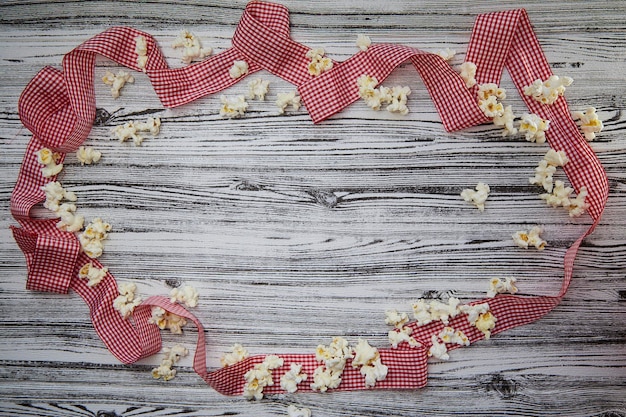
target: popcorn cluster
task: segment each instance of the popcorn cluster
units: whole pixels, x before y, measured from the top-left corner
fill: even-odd
[[[135,44],[136,42],[135,52],[137,55],[137,66],[145,72],[145,68],[147,63],[148,58],[147,53],[147,43],[146,38],[142,35],[135,37]]]
[[[124,142],[129,139],[132,139],[135,146],[140,146],[144,139],[145,138],[138,133],[143,132],[149,132],[153,137],[159,134],[161,122],[159,118],[155,118],[149,117],[146,122],[128,122],[122,125],[118,125],[112,129],[112,133],[117,137],[120,142]]]
[[[195,60],[202,59],[212,54],[212,47],[203,48],[201,44],[200,39],[191,32],[185,29],[180,31],[178,37],[173,42],[171,46],[175,49],[179,48],[183,48],[182,63],[189,64]]]
[[[280,382],[281,388],[290,393],[294,393],[298,390],[297,385],[307,379],[308,375],[302,371],[302,365],[300,364],[292,363],[290,366],[290,370],[281,377]]]
[[[541,117],[535,114],[527,114],[529,113],[523,115],[520,123],[519,130],[520,132],[525,134],[526,140],[530,142],[545,143],[546,140],[545,133],[549,128],[549,120],[542,119]]]
[[[385,312],[386,316],[386,324],[394,326],[396,328],[388,332],[388,339],[393,348],[397,348],[400,343],[407,342],[411,347],[415,347],[421,345],[411,336],[412,332],[412,328],[403,326],[409,321],[408,313],[398,313],[397,310],[388,310]]]
[[[548,243],[540,237],[543,230],[540,226],[535,226],[529,231],[519,231],[515,232],[512,236],[514,241],[516,245],[522,248],[527,249],[532,246],[539,250],[543,250]]]
[[[297,96],[295,91],[285,93],[278,93],[277,96],[276,104],[279,110],[279,114],[284,114],[288,106],[291,106],[294,111],[298,111],[301,105],[301,100],[300,96]]]
[[[108,271],[107,267],[99,268],[93,265],[93,262],[89,262],[84,265],[79,271],[79,278],[88,279],[87,286],[92,287],[96,286],[103,280],[106,275]]]
[[[114,299],[113,304],[113,308],[118,311],[119,311],[123,318],[126,319],[132,314],[134,310],[142,301],[141,297],[135,295],[137,288],[136,284],[132,283],[123,283],[119,285],[119,291],[120,295]]]
[[[171,300],[172,304],[177,302],[191,308],[198,306],[198,301],[199,295],[197,291],[194,287],[187,285],[180,288],[173,288],[170,293]]]
[[[447,326],[439,334],[431,336],[431,347],[429,348],[428,355],[442,360],[448,360],[449,358],[448,349],[445,343],[456,344],[463,346],[469,346],[470,342],[468,337],[460,330],[456,331],[451,327]]]
[[[365,387],[371,387],[375,386],[376,382],[384,380],[386,378],[388,371],[388,367],[382,363],[378,350],[374,347],[370,346],[368,342],[363,339],[359,339],[357,344],[354,349],[354,356],[352,360],[352,367],[356,368],[360,367],[360,372],[365,378]]]
[[[249,353],[242,345],[237,343],[231,347],[231,352],[224,355],[220,360],[222,367],[230,366],[242,361],[249,357]]]
[[[307,408],[299,408],[293,405],[289,405],[287,409],[288,415],[290,417],[311,417],[311,410]]]
[[[103,241],[108,237],[108,233],[111,229],[111,225],[103,221],[99,218],[95,218],[78,237],[83,251],[91,258],[97,258],[102,255],[104,245]]]
[[[344,371],[347,360],[353,358],[352,349],[346,340],[340,337],[334,337],[332,341],[328,346],[320,345],[316,348],[316,361],[325,364],[315,369],[313,376],[313,382],[310,387],[314,390],[318,390],[321,392],[325,392],[329,389],[337,388],[341,382],[341,375]]]
[[[187,320],[185,318],[169,312],[162,308],[157,306],[153,306],[151,310],[152,314],[148,322],[156,325],[162,330],[166,329],[170,330],[172,334],[182,334],[182,328],[187,324]]]
[[[283,366],[283,359],[275,355],[267,355],[262,363],[255,365],[253,369],[249,370],[244,376],[246,383],[244,387],[243,394],[246,399],[250,400],[254,399],[259,400],[263,398],[263,389],[267,386],[273,386],[274,384],[271,371],[280,367]]]
[[[247,62],[242,60],[236,60],[233,64],[229,71],[229,74],[231,78],[236,79],[248,74],[249,70],[249,67]]]
[[[474,63],[470,62],[465,62],[459,66],[460,76],[465,82],[467,88],[473,87],[477,82],[475,78],[477,67]]]
[[[314,48],[307,51],[306,56],[308,58],[311,60],[308,66],[308,70],[310,75],[317,76],[323,72],[332,68],[333,64],[332,60],[329,58],[324,56],[326,51],[322,48]]]
[[[81,165],[90,165],[96,163],[100,160],[102,155],[100,151],[97,150],[92,147],[80,146],[76,152],[76,156]]]
[[[161,363],[159,367],[153,369],[152,374],[153,378],[158,379],[163,379],[164,381],[168,381],[174,378],[176,374],[176,370],[171,368],[182,358],[188,355],[188,350],[181,345],[177,345],[171,348],[164,348],[165,357]]]
[[[554,75],[552,75],[545,81],[538,79],[534,81],[531,85],[524,87],[524,94],[531,97],[537,101],[544,104],[553,104],[558,98],[564,94],[566,87],[572,84],[573,79],[567,76],[561,77]]]
[[[514,294],[518,291],[515,285],[516,279],[511,277],[503,278],[505,279],[495,277],[490,280],[490,286],[487,295],[488,298],[492,298],[501,293],[507,293]]]
[[[441,321],[445,324],[449,324],[449,319],[457,316],[460,312],[459,308],[460,300],[455,297],[449,297],[447,303],[437,300],[430,300],[420,299],[412,305],[413,313],[418,325],[420,326],[428,324],[434,321]]]
[[[591,141],[596,138],[596,133],[602,132],[603,127],[603,123],[599,118],[594,107],[589,107],[584,111],[577,111],[572,113],[573,119],[578,121],[578,123],[587,141]]]
[[[490,189],[489,185],[479,182],[475,188],[475,190],[469,189],[464,189],[461,193],[461,197],[467,202],[471,202],[477,207],[480,212],[484,211],[485,207],[485,202],[489,195]]]
[[[135,79],[131,74],[125,71],[121,70],[116,74],[109,71],[106,71],[104,76],[102,80],[105,84],[111,86],[111,93],[113,98],[118,98],[120,94],[120,91],[126,83],[134,83]]]
[[[77,201],[76,193],[66,190],[59,181],[54,181],[48,183],[42,187],[45,194],[46,198],[45,202],[43,203],[44,207],[56,213],[61,210],[61,201],[66,200],[73,202]]]
[[[479,303],[481,304],[467,305],[460,306],[460,311],[468,315],[468,322],[479,330],[485,335],[485,339],[489,339],[491,334],[491,330],[495,327],[496,317],[492,314],[488,303]]]
[[[375,110],[380,110],[381,106],[385,104],[387,105],[386,109],[390,112],[404,115],[408,114],[409,110],[406,104],[411,91],[408,86],[395,86],[391,88],[381,86],[377,89],[378,81],[375,77],[367,75],[362,75],[357,80],[357,84],[359,88],[359,96],[363,99],[369,107]]]
[[[61,156],[59,153],[53,152],[47,148],[43,148],[35,153],[37,157],[37,161],[42,165],[42,173],[43,177],[47,178],[52,177],[60,173],[63,168],[63,164],[61,162],[60,164]]]
[[[222,105],[220,112],[220,116],[230,118],[235,118],[243,115],[248,107],[248,103],[245,101],[245,97],[243,95],[239,95],[235,97],[229,97],[225,95],[221,95],[220,98]]]
[[[357,37],[356,44],[358,48],[362,51],[366,51],[369,47],[371,44],[371,40],[368,36],[361,34],[360,33]]]

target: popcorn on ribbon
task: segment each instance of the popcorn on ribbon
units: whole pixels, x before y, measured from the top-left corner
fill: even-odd
[[[393,348],[397,348],[401,343],[405,342],[411,347],[417,347],[421,345],[415,338],[411,337],[413,330],[409,327],[402,327],[404,328],[391,330],[388,333],[388,338],[389,342]]]
[[[60,210],[61,201],[66,200],[73,202],[77,201],[77,197],[75,193],[67,190],[62,186],[60,182],[56,181],[52,181],[43,186],[42,188],[44,191],[46,198],[45,202],[43,204],[44,207],[56,213]]]
[[[409,110],[406,104],[411,91],[408,86],[395,86],[391,88],[381,86],[376,88],[379,80],[366,74],[361,76],[357,80],[357,84],[359,88],[359,96],[365,101],[368,106],[374,110],[380,110],[382,105],[387,104],[386,109],[390,112],[404,115],[408,114]]]
[[[412,305],[414,318],[416,319],[418,326],[426,325],[434,321],[441,321],[445,324],[449,324],[449,319],[457,316],[459,312],[458,307],[460,303],[459,299],[455,297],[449,297],[447,303],[437,300],[428,300],[420,299]]]
[[[95,218],[78,237],[82,250],[91,258],[97,258],[103,254],[103,242],[108,236],[108,234],[111,229],[111,225],[103,221],[99,218]]]
[[[512,235],[513,239],[517,246],[526,249],[530,247],[534,247],[538,250],[542,250],[547,246],[547,242],[541,238],[540,234],[544,231],[540,226],[535,226],[529,231],[517,231]]]
[[[514,294],[518,291],[515,285],[516,279],[512,277],[501,278],[495,277],[490,280],[490,286],[486,296],[489,298],[494,298],[497,294],[506,293]]]
[[[163,379],[164,381],[168,381],[172,379],[176,376],[176,370],[171,368],[182,358],[188,355],[188,350],[180,345],[176,345],[171,348],[165,348],[163,349],[165,356],[161,363],[159,367],[153,369],[152,374],[153,378],[158,379]]]
[[[474,63],[470,62],[465,62],[459,66],[460,76],[465,82],[466,87],[469,88],[473,87],[477,82],[475,78],[477,67]]]
[[[356,44],[358,48],[362,51],[366,51],[371,45],[371,41],[370,37],[363,34],[359,34],[357,37]]]
[[[519,130],[514,126],[515,118],[512,110],[512,106],[508,105],[509,106],[504,107],[502,114],[493,116],[493,122],[495,126],[502,127],[504,128],[502,134],[504,136],[515,135]]]
[[[456,55],[456,51],[450,48],[446,48],[436,52],[436,54],[446,61],[451,61],[454,57]]]
[[[315,369],[313,376],[313,381],[310,385],[311,389],[325,392],[329,389],[337,388],[341,382],[341,376],[345,368],[347,360],[353,358],[352,349],[346,340],[340,337],[334,337],[332,341],[328,346],[320,345],[316,348],[316,360],[324,365]]]
[[[561,77],[554,75],[552,75],[545,81],[538,79],[534,81],[531,85],[524,87],[524,94],[543,104],[553,104],[558,98],[564,94],[566,87],[572,84],[573,80],[572,78],[565,76]]]
[[[157,306],[153,306],[151,310],[152,315],[148,320],[148,322],[156,325],[162,330],[168,329],[173,334],[182,334],[182,328],[187,324],[187,320],[183,317],[177,315],[173,313],[169,312],[162,308]]]
[[[269,81],[260,79],[262,78],[258,78],[249,82],[248,85],[249,91],[247,97],[249,99],[258,99],[264,101],[265,97],[269,90]]]
[[[118,311],[125,320],[132,314],[134,310],[142,301],[141,297],[135,295],[137,288],[136,284],[132,283],[121,283],[118,288],[120,295],[114,299],[113,304],[113,308]]]
[[[263,389],[267,386],[273,386],[274,384],[271,371],[280,367],[283,365],[283,359],[275,355],[267,355],[262,363],[256,365],[244,375],[246,382],[243,391],[244,398],[250,400],[254,399],[259,400],[263,398]]]
[[[603,128],[603,123],[599,118],[594,107],[589,107],[584,111],[576,111],[572,113],[573,119],[578,121],[579,126],[583,133],[586,140],[591,141],[595,139],[597,133],[601,132]]]
[[[352,361],[352,367],[355,368],[360,367],[360,372],[365,378],[365,387],[371,387],[375,386],[376,382],[384,380],[386,378],[388,371],[388,367],[382,363],[378,350],[370,345],[365,339],[359,339],[357,344],[354,349],[354,357]]]
[[[76,156],[81,165],[90,165],[96,163],[100,160],[102,155],[100,151],[97,150],[92,147],[84,146],[80,146],[76,152]]]
[[[171,45],[173,49],[183,48],[182,63],[189,64],[195,60],[199,60],[211,55],[213,51],[210,47],[203,48],[200,39],[190,31],[183,29]]]
[[[159,134],[160,130],[161,122],[160,118],[155,118],[149,117],[146,122],[128,122],[122,125],[118,125],[112,129],[112,133],[117,137],[120,142],[124,142],[129,139],[132,139],[135,146],[140,146],[145,138],[139,134],[142,132],[149,132],[153,137]]]
[[[147,39],[142,35],[138,35],[140,36],[135,37],[135,41],[136,45],[135,48],[135,52],[137,55],[137,66],[145,72],[146,70],[146,66],[148,58],[147,53]]]
[[[236,343],[230,348],[231,352],[224,354],[220,360],[222,367],[230,366],[242,361],[249,357],[249,352],[240,344]]]
[[[325,57],[325,50],[322,48],[313,48],[306,52],[306,57],[311,59],[311,60],[308,66],[308,70],[310,75],[317,76],[323,72],[331,69],[333,65],[333,61],[329,58]]]
[[[461,311],[467,314],[468,322],[479,330],[485,335],[485,339],[489,339],[491,335],[491,330],[495,327],[496,317],[491,312],[488,303],[482,303],[478,304],[461,306]]]
[[[120,94],[120,90],[123,88],[126,83],[134,83],[135,79],[131,74],[125,71],[121,70],[116,74],[109,71],[106,71],[104,76],[102,77],[102,81],[107,85],[111,86],[111,93],[113,98],[118,98]]]
[[[87,286],[92,287],[96,286],[103,280],[106,275],[108,271],[107,267],[99,268],[93,265],[93,262],[89,262],[84,265],[79,271],[78,277],[84,279],[88,279]]]
[[[302,364],[291,363],[290,370],[281,377],[280,382],[281,388],[290,393],[295,393],[298,389],[297,385],[307,379],[308,375],[302,371]]]
[[[47,178],[52,177],[60,173],[63,168],[63,164],[61,162],[60,164],[61,156],[59,153],[52,152],[49,148],[44,147],[35,153],[38,162],[43,165],[42,169],[42,173],[43,177]]]
[[[249,67],[247,62],[242,60],[238,60],[234,61],[232,66],[229,71],[229,74],[231,78],[236,79],[248,74],[249,70]]]
[[[220,111],[220,116],[230,118],[234,118],[242,116],[248,108],[248,104],[245,99],[245,96],[241,95],[234,97],[229,97],[225,95],[221,95],[220,98],[222,105]]]
[[[546,140],[545,133],[549,128],[549,120],[544,120],[539,116],[535,114],[524,114],[520,123],[519,130],[521,133],[525,133],[525,137],[527,141],[532,142],[541,143],[545,143]]]
[[[288,415],[288,417],[311,417],[311,410],[307,408],[299,408],[294,405],[289,405],[287,409]]]
[[[446,344],[456,344],[462,346],[469,346],[470,344],[469,338],[461,331],[448,326],[441,330],[439,334],[431,336],[431,347],[429,348],[428,355],[442,360],[448,360],[449,358],[448,349]]]
[[[279,110],[279,114],[284,114],[288,106],[291,106],[294,111],[300,110],[301,102],[301,97],[296,95],[295,91],[285,93],[278,93],[277,96],[276,104]]]
[[[486,199],[489,197],[490,188],[486,183],[479,182],[475,188],[475,190],[469,189],[464,189],[461,193],[461,197],[467,202],[471,202],[477,207],[480,212],[484,211]]]
[[[58,217],[60,217],[60,220],[57,224],[57,228],[64,231],[71,232],[76,232],[80,231],[83,227],[84,223],[84,217],[76,214],[76,205],[72,203],[64,203],[59,206],[57,211],[55,212]]]

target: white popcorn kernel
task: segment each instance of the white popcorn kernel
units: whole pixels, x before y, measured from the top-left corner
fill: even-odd
[[[563,95],[566,87],[572,84],[573,79],[569,77],[559,77],[555,75],[552,75],[544,82],[540,79],[535,80],[531,85],[524,87],[524,94],[531,97],[537,101],[544,104],[553,104],[558,98],[558,97]]]
[[[492,118],[497,117],[501,117],[504,113],[504,106],[498,101],[496,96],[488,96],[490,97],[478,101],[479,107],[487,117]]]
[[[535,114],[524,114],[520,123],[519,130],[521,133],[525,133],[525,137],[527,141],[532,142],[541,143],[545,143],[546,139],[545,137],[545,133],[549,128],[549,120],[544,120],[539,116]]]
[[[494,298],[497,294],[506,293],[514,294],[517,293],[517,289],[515,285],[516,279],[511,277],[503,278],[505,279],[495,277],[490,280],[490,286],[486,296],[489,298]]]
[[[478,318],[474,324],[476,328],[482,332],[487,340],[489,339],[491,334],[491,330],[495,327],[496,318],[489,310],[488,312],[481,314]]]
[[[374,387],[377,381],[381,381],[385,379],[388,373],[388,367],[382,363],[379,356],[377,359],[366,365],[361,366],[360,370],[361,374],[365,377],[365,387]]]
[[[97,150],[92,147],[80,146],[76,152],[76,156],[81,165],[88,165],[96,163],[100,160],[102,155],[100,151]]]
[[[97,258],[102,255],[103,249],[103,243],[102,241],[108,237],[108,233],[111,229],[111,225],[102,221],[99,217],[92,221],[78,237],[83,251],[91,258]]]
[[[280,384],[281,388],[290,393],[295,393],[298,389],[297,385],[307,379],[308,375],[302,372],[302,364],[291,363],[289,371],[282,376],[280,380]]]
[[[42,188],[44,191],[46,198],[44,203],[44,207],[54,212],[58,212],[60,208],[60,204],[62,200],[66,200],[74,202],[77,198],[74,192],[68,191],[62,187],[61,183],[57,181],[52,181],[43,186]]]
[[[183,28],[171,45],[173,49],[183,48],[183,55],[181,59],[183,63],[190,64],[192,61],[202,59],[212,54],[212,48],[203,48],[201,44],[200,39],[191,32]]]
[[[464,305],[460,306],[460,311],[467,315],[468,322],[472,325],[474,325],[478,319],[481,314],[488,312],[490,307],[488,303],[478,303],[480,304],[468,305]]]
[[[145,68],[147,63],[148,58],[147,53],[147,42],[146,38],[142,35],[135,37],[135,41],[136,45],[135,48],[135,52],[137,55],[137,66],[145,72]]]
[[[248,64],[246,61],[240,60],[236,60],[233,64],[229,71],[229,74],[231,78],[236,79],[248,74],[249,68]]]
[[[578,123],[587,141],[591,141],[596,138],[596,133],[602,132],[603,127],[603,123],[599,118],[594,107],[588,107],[584,112],[578,111],[572,113],[573,119],[578,121]]]
[[[543,158],[547,163],[549,165],[557,167],[561,167],[566,165],[569,161],[564,151],[556,151],[553,149],[549,149]]]
[[[553,175],[556,171],[556,167],[549,164],[545,159],[540,161],[538,165],[535,169],[535,176],[528,179],[530,184],[539,185],[543,187],[547,192],[552,192],[554,186],[553,179]]]
[[[76,207],[74,204],[68,203],[61,204],[56,212],[57,216],[59,216],[61,220],[57,223],[57,227],[61,230],[69,232],[76,232],[80,231],[83,227],[84,223],[84,217],[76,214],[75,215]]]
[[[585,201],[588,194],[587,187],[581,186],[578,194],[575,199],[570,199],[568,209],[570,217],[575,217],[579,216],[585,212],[589,208],[589,204]]]
[[[134,283],[121,283],[118,288],[120,295],[114,299],[113,304],[113,308],[118,311],[119,311],[123,318],[126,319],[132,314],[135,308],[142,302],[141,298],[135,296],[135,292],[137,288]]]
[[[438,339],[437,335],[431,335],[431,346],[428,351],[428,356],[437,358],[443,360],[448,360],[450,355],[446,352],[448,351],[445,343],[440,343]]]
[[[224,355],[220,360],[222,366],[225,367],[233,365],[244,360],[250,356],[248,352],[241,344],[235,343],[231,348],[231,352]]]
[[[506,98],[506,91],[504,88],[500,88],[497,84],[493,83],[486,83],[478,85],[478,89],[477,94],[479,100],[486,100],[490,97],[494,97],[497,99],[502,100]]]
[[[409,320],[407,313],[399,313],[394,309],[392,310],[388,310],[385,312],[386,316],[385,322],[389,325],[393,326],[401,330],[403,327]]]
[[[172,366],[176,364],[181,358],[188,355],[188,350],[181,345],[177,345],[171,348],[165,348],[163,349],[165,356],[161,363],[159,367],[152,370],[152,374],[153,378],[158,379],[163,379],[164,381],[168,381],[174,378],[176,374],[176,370],[172,369]]]
[[[420,346],[420,343],[412,337],[411,338],[412,330],[410,327],[403,327],[402,329],[398,329],[392,330],[388,332],[388,336],[389,342],[393,348],[397,348],[399,344],[404,343],[402,342],[407,342],[410,347],[416,347]]]
[[[501,136],[515,135],[519,130],[514,126],[515,117],[512,110],[512,106],[508,106],[504,107],[504,110],[501,115],[495,115],[493,118],[493,122],[495,126],[502,127],[504,128]]]
[[[456,51],[449,48],[446,48],[439,51],[435,53],[446,61],[451,61],[454,57],[456,55]]]
[[[477,83],[475,79],[476,72],[477,68],[475,64],[471,62],[465,62],[459,66],[460,74],[461,78],[465,81],[466,87],[469,88],[473,87]]]
[[[144,138],[138,133],[139,131],[133,122],[128,122],[124,124],[116,126],[112,130],[112,132],[118,139],[122,143],[129,139],[132,139],[135,146],[139,146],[143,142]]]
[[[381,362],[380,355],[377,349],[373,347],[364,339],[359,339],[357,344],[354,349],[354,357],[352,361],[352,367],[356,368],[360,367],[361,374],[365,376],[365,387],[371,387],[375,386],[376,381],[380,381],[386,378],[388,367]]]
[[[47,178],[52,177],[60,173],[63,168],[63,164],[59,163],[61,155],[57,153],[53,153],[49,148],[43,148],[36,152],[35,152],[38,162],[43,165],[42,169],[42,173],[43,177]]]
[[[414,318],[416,319],[418,325],[420,326],[428,324],[433,321],[430,312],[430,306],[424,299],[420,299],[412,305]]]
[[[513,239],[517,246],[521,247],[526,249],[532,246],[539,250],[543,250],[548,243],[539,236],[543,231],[542,227],[536,226],[529,231],[518,231],[512,235]]]
[[[338,337],[334,337],[332,341],[328,346],[322,345],[318,345],[316,349],[316,359],[317,361],[325,364],[326,368],[332,371],[340,374],[344,370],[347,359],[351,359],[353,357],[352,353],[352,349],[344,338]]]
[[[352,361],[352,366],[355,367],[366,365],[375,360],[378,356],[378,350],[370,345],[365,339],[359,339],[357,344],[354,349],[354,357]]]
[[[566,187],[564,181],[557,180],[554,184],[550,193],[540,194],[540,198],[546,201],[547,204],[552,207],[561,207],[568,208],[570,205],[570,197],[574,190],[570,187]]]
[[[104,246],[103,242],[101,240],[93,239],[86,238],[83,233],[78,236],[82,251],[88,256],[93,259],[100,257],[102,255]]]
[[[356,44],[358,48],[362,51],[366,51],[369,47],[371,44],[371,40],[368,36],[361,34],[360,33],[357,37]]]
[[[247,98],[250,99],[254,99],[265,100],[265,96],[268,92],[269,88],[269,81],[258,78],[253,80],[248,83],[249,90]]]
[[[244,375],[246,382],[243,392],[244,398],[250,400],[254,399],[259,400],[263,398],[263,389],[267,386],[272,386],[274,383],[272,376],[271,370],[275,369],[283,365],[283,359],[273,355],[268,355],[261,364],[256,365]]]
[[[169,312],[160,307],[153,306],[151,310],[152,314],[148,322],[149,323],[157,325],[162,331],[166,329],[170,330],[172,334],[182,334],[182,328],[187,324],[187,320],[185,318]]]
[[[288,415],[288,417],[311,417],[311,410],[307,408],[299,408],[293,405],[289,405],[287,409]]]
[[[325,368],[324,366],[319,366],[321,367],[316,368],[313,374],[313,383],[310,384],[311,389],[316,391],[325,392],[329,389],[333,389],[338,387],[341,382],[341,374]]]
[[[197,306],[199,294],[195,288],[188,285],[186,285],[180,288],[173,288],[170,293],[171,300],[172,304],[177,302],[183,304],[188,307],[192,308]]]
[[[109,270],[106,267],[100,268],[94,266],[92,262],[88,262],[79,271],[78,277],[84,279],[88,279],[87,286],[92,287],[96,286],[103,280]]]
[[[118,98],[120,94],[120,90],[123,88],[126,83],[134,83],[135,79],[131,74],[125,71],[121,70],[116,74],[109,71],[106,71],[104,76],[102,80],[105,84],[111,86],[111,93],[113,98]]]
[[[222,104],[220,111],[220,116],[230,118],[235,118],[243,115],[248,107],[248,104],[245,100],[245,96],[239,95],[233,98],[221,95],[220,99]]]
[[[391,98],[390,103],[387,107],[387,111],[394,113],[399,113],[403,115],[408,114],[409,110],[406,104],[411,91],[408,86],[394,86],[391,90]]]
[[[438,337],[442,342],[450,344],[457,344],[463,346],[469,346],[470,342],[468,337],[460,330],[456,331],[451,327],[447,326],[438,334]]]
[[[486,183],[479,182],[475,188],[475,190],[469,189],[464,189],[461,193],[461,197],[467,202],[471,202],[477,207],[480,212],[484,211],[486,199],[489,197],[490,188]]]
[[[288,106],[291,106],[294,111],[298,111],[301,105],[301,100],[300,96],[297,96],[295,91],[287,93],[278,93],[276,103],[279,109],[279,114],[284,114]]]
[[[157,136],[160,132],[161,121],[160,118],[155,118],[149,117],[146,122],[140,122],[135,124],[136,130],[143,132],[149,132],[153,136]]]
[[[314,76],[318,76],[323,72],[328,70],[332,68],[333,64],[332,60],[330,58],[324,57],[325,53],[324,48],[315,48],[310,50],[306,53],[306,57],[312,59],[308,66],[309,74]]]

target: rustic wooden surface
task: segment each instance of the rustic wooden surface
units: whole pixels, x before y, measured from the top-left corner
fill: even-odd
[[[527,180],[548,146],[529,143],[519,137],[502,139],[495,128],[486,125],[447,135],[422,84],[410,66],[402,66],[385,84],[411,86],[410,113],[405,117],[370,111],[360,102],[320,125],[312,125],[304,109],[279,116],[272,102],[276,92],[292,90],[286,82],[263,72],[271,84],[267,103],[255,101],[241,121],[220,119],[218,95],[176,109],[164,110],[143,73],[114,101],[103,84],[97,82],[97,104],[112,116],[94,128],[88,142],[104,153],[99,165],[82,167],[70,155],[60,181],[79,195],[79,209],[88,219],[100,215],[115,227],[101,259],[121,282],[136,281],[142,295],[163,294],[182,282],[196,287],[202,296],[196,313],[207,328],[209,367],[219,367],[219,357],[233,343],[242,342],[251,353],[308,352],[338,334],[353,341],[362,336],[378,347],[386,346],[385,308],[409,311],[411,302],[422,296],[452,293],[466,301],[482,297],[489,277],[516,276],[523,294],[554,294],[561,286],[563,252],[589,223],[588,217],[572,220],[563,211],[545,207]],[[177,378],[166,383],[152,379],[149,371],[160,362],[159,354],[128,367],[117,362],[94,333],[85,306],[76,294],[65,296],[25,291],[25,261],[10,234],[9,200],[29,135],[17,116],[17,100],[24,86],[45,64],[59,67],[63,55],[83,41],[113,25],[130,25],[155,35],[172,66],[180,66],[179,53],[168,46],[183,26],[218,51],[226,49],[246,2],[242,1],[8,1],[0,3],[0,365],[0,415],[15,416],[150,416],[285,415],[288,403],[311,408],[314,416],[423,416],[427,415],[626,416],[626,116],[626,4],[619,1],[475,1],[283,1],[291,9],[292,37],[310,46],[323,46],[330,56],[341,61],[355,52],[356,35],[365,32],[376,42],[397,42],[433,51],[448,47],[458,50],[456,62],[461,63],[476,13],[525,6],[555,73],[575,78],[566,95],[573,111],[595,105],[606,127],[592,145],[609,174],[610,196],[602,223],[583,245],[576,262],[573,283],[562,304],[541,320],[452,353],[448,362],[431,361],[429,386],[420,390],[280,395],[253,402],[214,393],[191,369],[191,356],[182,361]],[[150,115],[162,117],[162,134],[138,147],[112,139],[110,126]],[[512,245],[511,233],[542,223],[549,246],[544,252],[524,251]],[[459,198],[460,190],[486,181],[493,189],[484,214]],[[164,345],[195,346],[195,331],[189,327],[183,336],[164,335]],[[97,79],[117,65],[99,58],[96,70]],[[523,113],[522,101],[512,92],[507,102]],[[241,83],[225,93],[244,93],[247,83]],[[502,85],[514,92],[507,76]]]

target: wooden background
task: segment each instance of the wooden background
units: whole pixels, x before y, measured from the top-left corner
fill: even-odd
[[[86,142],[104,153],[99,165],[81,167],[70,154],[60,181],[79,196],[78,209],[89,219],[100,215],[114,226],[102,260],[121,282],[136,282],[141,295],[165,294],[181,283],[196,286],[201,296],[196,313],[207,328],[209,367],[219,367],[219,357],[234,343],[243,343],[252,354],[311,351],[337,334],[354,342],[362,336],[378,347],[387,346],[384,310],[393,308],[409,312],[411,302],[420,297],[453,293],[464,301],[482,298],[492,276],[516,276],[522,294],[555,294],[561,286],[563,253],[590,222],[586,216],[572,221],[563,210],[547,208],[528,179],[547,148],[518,137],[501,139],[499,130],[488,124],[453,134],[446,133],[417,74],[405,64],[384,85],[409,85],[412,90],[407,117],[372,111],[360,102],[320,125],[313,125],[304,109],[279,115],[273,103],[277,93],[293,90],[286,82],[263,72],[271,87],[267,102],[251,101],[249,112],[239,121],[221,119],[218,94],[176,109],[164,109],[142,73],[114,101],[103,84],[97,81],[97,105],[107,113]],[[17,100],[24,86],[44,65],[60,66],[62,56],[80,43],[112,25],[130,25],[155,35],[172,66],[180,66],[180,53],[169,46],[182,27],[190,29],[217,52],[227,48],[246,1],[11,1],[0,3],[0,415],[13,416],[216,416],[220,415],[285,416],[288,403],[311,408],[314,416],[429,416],[433,415],[626,416],[626,117],[626,3],[619,1],[466,1],[353,0],[283,1],[291,9],[292,37],[305,45],[324,47],[330,57],[341,61],[356,52],[355,39],[362,32],[377,42],[396,42],[435,52],[448,46],[460,52],[453,63],[461,63],[476,13],[526,6],[553,70],[576,80],[566,93],[572,111],[595,105],[606,128],[592,144],[610,177],[610,197],[601,225],[583,244],[576,262],[573,283],[562,304],[541,320],[452,353],[449,362],[432,361],[428,388],[412,391],[382,391],[281,395],[254,402],[215,393],[191,369],[191,355],[182,361],[177,378],[166,383],[152,379],[150,372],[161,360],[159,354],[128,367],[117,362],[94,333],[86,309],[79,297],[25,291],[26,263],[9,232],[9,199],[29,136],[17,116]],[[162,132],[139,147],[119,142],[110,135],[111,126],[150,116],[162,117]],[[544,252],[520,250],[511,241],[512,232],[543,224],[549,245]],[[458,194],[482,180],[493,188],[484,214],[463,201]],[[196,330],[188,327],[183,336],[164,335],[164,345],[195,346]],[[525,110],[507,75],[502,82],[518,115]],[[96,70],[97,79],[117,65],[99,58]],[[246,81],[227,90],[228,95],[246,92]]]

